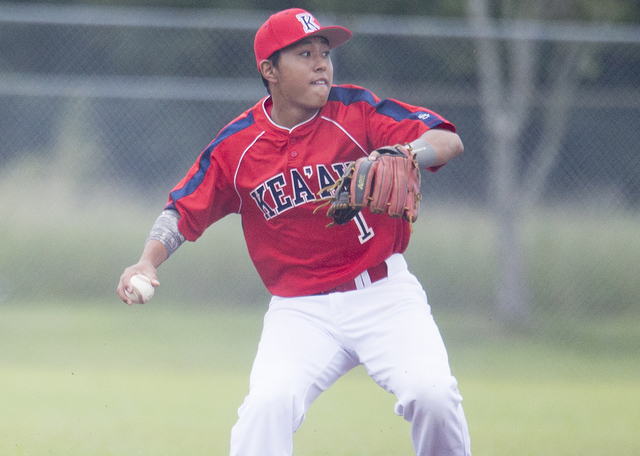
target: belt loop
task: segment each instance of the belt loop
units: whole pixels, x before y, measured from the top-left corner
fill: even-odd
[[[368,270],[366,270],[354,279],[356,287],[356,289],[362,289],[367,287],[371,285],[371,279]]]
[[[317,294],[328,294],[338,292],[344,292],[363,289],[384,278],[388,277],[389,273],[389,259],[385,262],[383,262],[365,271],[357,276],[353,279],[326,291]],[[400,256],[400,261],[403,262],[402,256]],[[392,255],[392,258],[396,255]]]

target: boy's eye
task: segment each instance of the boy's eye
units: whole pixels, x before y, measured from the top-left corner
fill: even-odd
[[[304,57],[308,57],[312,55],[312,52],[310,51],[301,51],[299,55]],[[329,57],[330,53],[330,51],[324,51],[323,53],[322,51],[322,56],[325,58]]]

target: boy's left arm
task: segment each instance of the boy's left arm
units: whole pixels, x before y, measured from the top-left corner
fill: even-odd
[[[445,164],[462,153],[464,149],[463,143],[457,134],[448,130],[442,129],[432,129],[429,130],[413,141],[407,144],[410,149],[416,156],[419,165],[421,169],[437,168]]]

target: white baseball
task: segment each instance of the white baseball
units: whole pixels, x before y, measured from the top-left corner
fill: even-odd
[[[130,284],[132,291],[128,293],[125,289],[125,293],[130,300],[134,303],[143,304],[150,300],[153,297],[155,289],[151,283],[150,279],[143,275],[140,274],[132,276],[130,280]]]

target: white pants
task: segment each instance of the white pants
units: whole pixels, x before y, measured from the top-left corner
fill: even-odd
[[[264,328],[250,378],[250,391],[239,411],[239,419],[231,433],[231,456],[291,456],[293,452],[293,436],[304,420],[306,411],[316,398],[339,378],[361,363],[375,382],[398,398],[394,411],[411,423],[411,436],[416,455],[470,455],[468,431],[456,380],[451,374],[446,351],[439,331],[432,317],[425,293],[417,279],[409,272],[403,255],[395,254],[387,260],[389,276],[363,289],[342,293],[294,298],[273,297],[265,317]]]

